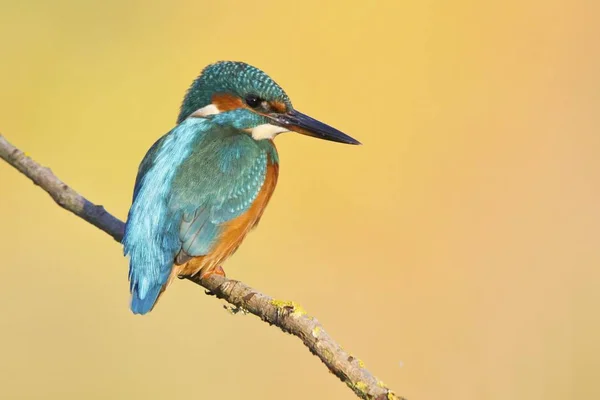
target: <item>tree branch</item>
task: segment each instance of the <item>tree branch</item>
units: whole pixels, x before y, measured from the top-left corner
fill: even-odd
[[[349,387],[361,398],[371,400],[402,400],[366,369],[362,361],[345,351],[324,329],[317,319],[308,315],[299,305],[293,302],[277,300],[259,292],[243,283],[218,275],[211,275],[202,281],[197,277],[185,277],[189,280],[207,289],[209,293],[228,302],[234,306],[231,310],[235,312],[242,310],[254,314],[266,322],[301,339],[305,346],[325,364],[330,371]],[[105,232],[120,243],[124,233],[124,223],[106,211],[103,207],[90,202],[55,176],[50,169],[42,166],[26,155],[0,135],[0,157],[30,179],[50,195],[59,206],[71,212]]]

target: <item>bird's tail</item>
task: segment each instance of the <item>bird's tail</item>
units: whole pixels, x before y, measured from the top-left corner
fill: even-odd
[[[134,287],[132,291],[131,306],[130,305],[131,311],[135,314],[145,314],[152,310],[156,303],[160,295],[164,289],[165,285],[155,285],[149,289],[143,299],[139,297],[139,292],[137,287]]]
[[[135,314],[146,314],[152,310],[163,293],[170,284],[179,274],[179,268],[173,268],[170,273],[165,283],[163,284],[158,283],[150,287],[147,291],[143,299],[140,296],[138,285],[133,285],[131,288],[132,295],[130,309]]]

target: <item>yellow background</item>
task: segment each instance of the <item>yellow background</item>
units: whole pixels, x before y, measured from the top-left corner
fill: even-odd
[[[223,59],[243,60],[265,70],[285,88],[297,108],[358,138],[365,146],[349,147],[286,133],[277,139],[282,164],[279,185],[260,226],[225,266],[227,274],[278,298],[295,300],[317,317],[340,343],[359,357],[381,379],[407,399],[598,399],[600,316],[600,86],[599,7],[595,1],[322,1],[99,2],[75,1],[3,1],[0,7],[0,132],[79,191],[123,219],[127,214],[137,165],[150,145],[173,126],[181,99],[190,82],[206,64]],[[230,316],[218,301],[187,282],[175,282],[151,315],[136,318],[128,309],[127,261],[110,237],[55,206],[49,197],[7,165],[0,164],[0,399],[125,399],[345,399],[353,397],[300,342],[251,316]]]

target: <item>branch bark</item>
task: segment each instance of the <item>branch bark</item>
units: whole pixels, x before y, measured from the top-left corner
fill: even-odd
[[[230,310],[235,313],[239,311],[249,312],[284,331],[300,338],[306,347],[324,363],[328,369],[350,388],[360,398],[372,400],[402,400],[365,368],[363,362],[346,351],[327,333],[317,319],[307,314],[302,307],[291,301],[278,300],[259,292],[243,283],[217,275],[212,275],[202,281],[197,277],[189,277],[185,278],[207,289],[208,293],[226,301],[234,306]],[[93,204],[56,177],[49,168],[43,167],[10,143],[0,133],[0,157],[30,179],[52,197],[57,204],[110,235],[120,244],[124,231],[124,223],[106,211],[102,206]]]

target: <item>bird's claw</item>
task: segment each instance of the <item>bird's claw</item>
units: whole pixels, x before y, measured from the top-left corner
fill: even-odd
[[[210,269],[206,271],[201,271],[199,279],[203,280],[207,278],[212,275],[219,275],[225,277],[227,277],[226,276],[225,272],[221,266],[217,266],[217,267]]]

